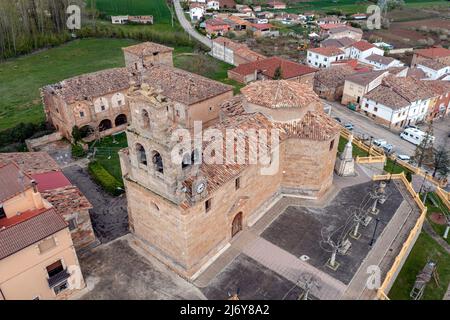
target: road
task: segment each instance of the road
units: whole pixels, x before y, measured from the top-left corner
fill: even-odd
[[[353,124],[354,128],[353,132],[357,138],[363,136],[369,138],[371,136],[375,139],[383,139],[394,146],[394,152],[398,154],[406,154],[412,156],[416,148],[416,146],[400,138],[399,134],[390,131],[359,113],[353,111],[344,106],[334,102],[324,101],[325,104],[332,106],[331,116],[340,118],[344,124],[349,122]]]
[[[194,38],[209,48],[212,48],[212,43],[210,39],[202,35],[195,30],[191,24],[186,18],[183,10],[180,3],[180,0],[173,0],[174,5],[176,14],[179,21],[184,30],[192,37]]]

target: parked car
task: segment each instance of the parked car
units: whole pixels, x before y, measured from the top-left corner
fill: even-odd
[[[397,157],[399,159],[403,161],[410,161],[411,159],[411,157],[407,155],[402,154],[398,154]]]
[[[384,144],[382,147],[385,152],[389,154],[393,151],[394,147],[392,144]]]
[[[373,145],[380,147],[382,147],[387,144],[387,141],[383,139],[377,139],[373,140]]]
[[[334,117],[334,118],[337,122],[341,123],[343,121],[338,117]]]
[[[346,129],[352,131],[354,127],[353,128],[353,124],[349,123],[346,123],[344,126]]]

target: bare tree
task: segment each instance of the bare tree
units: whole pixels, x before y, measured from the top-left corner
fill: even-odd
[[[441,145],[437,148],[432,151],[434,156],[433,161],[433,172],[432,176],[435,177],[436,173],[438,173],[438,172],[443,176],[447,176],[447,175],[450,171],[450,153],[445,146]]]

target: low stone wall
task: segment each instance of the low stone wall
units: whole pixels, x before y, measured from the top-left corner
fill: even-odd
[[[35,151],[35,148],[37,148],[40,146],[45,145],[49,143],[61,140],[63,138],[62,134],[58,131],[48,135],[33,139],[29,139],[25,140],[25,141],[27,148],[30,152]]]

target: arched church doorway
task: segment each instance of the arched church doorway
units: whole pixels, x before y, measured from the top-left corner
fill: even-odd
[[[236,234],[238,234],[242,229],[242,212],[240,212],[234,217],[231,228],[231,234],[233,238]]]

